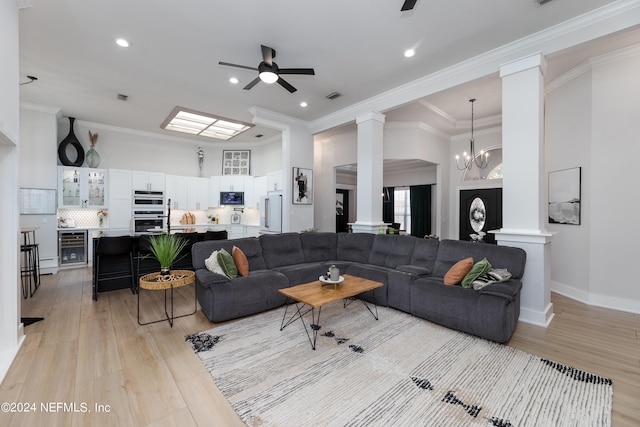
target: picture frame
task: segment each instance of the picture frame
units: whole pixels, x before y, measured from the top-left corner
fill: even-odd
[[[222,155],[222,175],[250,175],[251,171],[250,167],[251,165],[251,150],[223,150]]]
[[[312,169],[294,167],[292,175],[292,203],[295,205],[311,205],[313,202],[313,173]]]
[[[581,225],[581,167],[576,167],[557,171],[549,172],[548,189],[548,220],[550,224],[556,224]]]

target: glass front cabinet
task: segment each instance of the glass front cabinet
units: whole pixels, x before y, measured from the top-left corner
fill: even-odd
[[[107,194],[107,171],[102,169],[59,167],[58,172],[58,207],[75,209],[82,208],[101,208],[106,207]]]

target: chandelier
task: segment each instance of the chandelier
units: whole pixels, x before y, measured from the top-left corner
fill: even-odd
[[[470,149],[469,153],[463,151],[463,165],[461,166],[459,154],[455,156],[457,169],[462,170],[471,169],[474,163],[478,168],[483,169],[487,167],[489,153],[482,150],[476,156],[473,132],[474,132],[474,103],[477,99],[470,99],[471,107],[471,126]]]

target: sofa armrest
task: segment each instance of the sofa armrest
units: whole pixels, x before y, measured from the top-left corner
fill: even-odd
[[[416,276],[421,277],[430,276],[432,273],[431,269],[426,268],[414,265],[401,265],[397,267],[396,266],[396,270],[412,274]]]
[[[201,286],[205,288],[209,288],[216,284],[222,283],[226,283],[231,282],[229,278],[223,275],[216,273],[210,271],[206,269],[199,269],[195,271],[196,279]]]
[[[499,282],[490,284],[484,287],[478,291],[478,293],[496,296],[504,298],[510,301],[512,301],[517,297],[521,290],[522,284],[519,280],[512,279],[505,282]]]

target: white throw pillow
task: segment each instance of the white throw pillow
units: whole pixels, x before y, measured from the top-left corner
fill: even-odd
[[[210,271],[218,274],[225,275],[224,271],[220,265],[217,258],[218,251],[216,249],[210,256],[210,257],[205,260],[205,264],[206,268]]]

